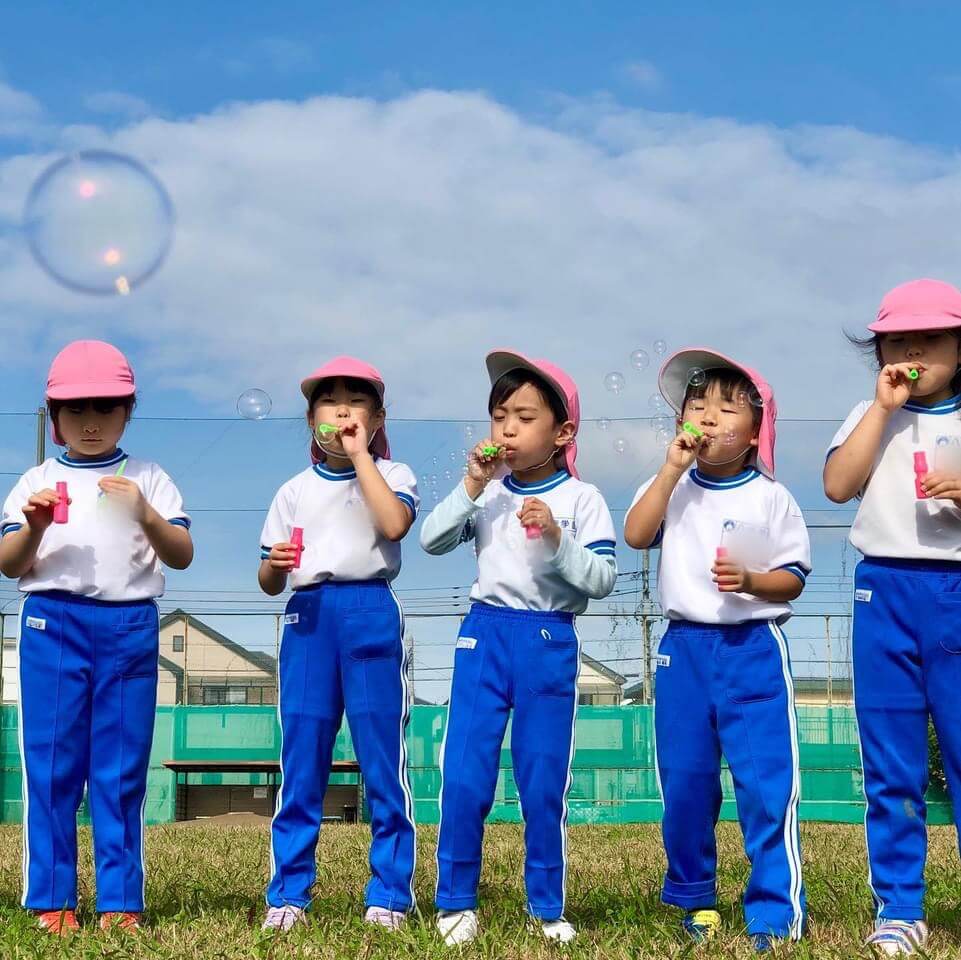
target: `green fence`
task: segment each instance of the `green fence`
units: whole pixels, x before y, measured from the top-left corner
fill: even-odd
[[[571,823],[618,823],[658,821],[661,811],[654,768],[653,709],[647,706],[601,707],[578,707],[569,819]],[[148,823],[174,820],[175,779],[162,765],[165,760],[245,759],[269,760],[279,756],[280,736],[274,708],[249,706],[174,706],[157,708],[146,811]],[[802,819],[858,823],[863,817],[862,785],[855,723],[851,707],[798,707],[802,792],[801,813]],[[446,707],[416,706],[412,711],[408,739],[410,771],[418,823],[436,823],[440,779],[437,761],[446,719]],[[2,706],[2,821],[19,822],[22,811],[16,707]],[[507,748],[501,753],[501,768],[491,821],[520,821],[520,808]],[[930,797],[929,823],[949,823],[951,810],[943,797]],[[244,775],[197,775],[190,783],[256,783],[258,778]],[[353,754],[346,723],[338,738],[334,758],[349,759]],[[733,818],[735,814],[730,776],[725,769],[723,818]],[[350,783],[348,775],[337,779]]]

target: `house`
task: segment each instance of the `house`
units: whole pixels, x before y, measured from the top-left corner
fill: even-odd
[[[601,662],[582,652],[580,674],[578,680],[578,705],[617,705],[622,702],[624,685],[627,679],[611,669]]]
[[[276,661],[273,655],[241,646],[205,623],[182,610],[178,609],[161,618],[159,625],[160,639],[160,681],[158,687],[158,704],[187,703],[193,705],[276,704]]]

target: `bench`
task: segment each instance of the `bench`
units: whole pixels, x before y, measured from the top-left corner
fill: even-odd
[[[277,778],[280,772],[280,760],[250,760],[197,759],[193,760],[166,760],[162,765],[176,775],[175,820],[187,820],[189,780],[191,774],[220,773],[265,774],[270,794],[270,810],[276,810]],[[359,763],[355,760],[334,760],[331,765],[331,774],[358,774],[356,807],[345,806],[343,821],[356,822],[363,808],[363,781]]]

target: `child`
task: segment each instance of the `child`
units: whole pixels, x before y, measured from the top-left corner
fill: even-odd
[[[625,540],[636,549],[661,546],[658,585],[661,607],[670,623],[658,649],[655,726],[658,774],[664,807],[662,830],[668,865],[661,899],[686,910],[683,927],[697,942],[713,936],[721,920],[716,910],[716,826],[721,804],[720,763],[723,752],[733,775],[738,813],[752,872],[743,899],[747,928],[759,953],[771,949],[776,938],[800,939],[806,917],[798,831],[799,768],[793,688],[787,644],[781,628],[810,571],[810,545],[801,512],[789,492],[774,480],[775,404],[771,388],[756,372],[712,350],[688,349],[671,356],[660,371],[660,391],[689,429],[679,430],[657,475],[639,489],[626,520]]]
[[[926,850],[925,793],[928,781],[928,714],[933,718],[955,807],[956,823],[961,815],[961,732],[957,720],[957,699],[961,681],[961,511],[961,398],[959,386],[959,346],[961,342],[961,293],[951,285],[933,280],[917,280],[892,289],[884,298],[868,342],[880,368],[874,400],[857,404],[833,439],[824,470],[824,488],[829,499],[842,504],[857,495],[860,501],[849,539],[864,555],[855,572],[853,616],[854,697],[860,738],[867,809],[865,819],[870,885],[876,906],[876,927],[866,942],[888,955],[909,955],[924,947],[928,937],[923,905]]]
[[[157,598],[165,592],[162,564],[184,570],[192,560],[193,548],[180,492],[158,465],[132,458],[117,446],[135,405],[135,378],[126,358],[112,345],[98,341],[75,341],[64,348],[51,363],[46,392],[52,437],[67,452],[27,471],[6,500],[0,530],[0,570],[23,590],[19,640],[20,732],[23,767],[23,905],[36,913],[41,927],[59,936],[78,929],[76,815],[86,782],[92,821],[98,911],[102,928],[139,929],[145,894],[143,815],[155,714],[159,645]]]
[[[565,943],[574,939],[575,929],[564,917],[566,867],[566,797],[571,781],[580,646],[574,627],[574,615],[584,611],[590,599],[607,597],[616,581],[615,536],[610,513],[598,489],[579,480],[575,468],[579,402],[574,381],[553,364],[504,350],[489,354],[491,435],[470,454],[467,477],[427,518],[420,533],[423,548],[439,555],[473,539],[478,562],[478,577],[471,590],[472,605],[457,639],[447,725],[441,756],[442,780],[438,850],[437,926],[448,946],[468,942],[478,935],[476,909],[484,822],[494,799],[501,746],[510,711],[514,710],[511,746],[515,775],[525,822],[527,911],[549,939]]]
[[[271,866],[264,929],[286,931],[305,919],[315,875],[315,853],[334,744],[345,708],[356,754],[365,778],[371,813],[370,881],[366,891],[366,921],[393,930],[400,926],[414,903],[415,836],[405,737],[408,720],[407,660],[403,642],[403,613],[390,585],[401,568],[401,540],[413,524],[419,502],[415,478],[408,465],[391,460],[385,427],[384,383],[376,368],[350,357],[338,357],[311,373],[301,384],[312,434],[312,466],[285,483],[274,498],[263,529],[259,583],[269,596],[281,593],[289,578],[294,592],[287,605],[279,666],[279,716],[282,733],[282,784],[272,825]],[[295,541],[295,529],[302,531],[302,548]]]

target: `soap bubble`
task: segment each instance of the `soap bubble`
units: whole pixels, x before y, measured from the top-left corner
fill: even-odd
[[[457,458],[457,454],[456,451],[450,451],[449,458],[451,462],[456,462]]]
[[[760,393],[756,388],[752,386],[749,391],[739,391],[737,397],[737,405],[742,408],[750,405],[757,408],[763,408],[764,403]]]
[[[444,479],[450,482],[453,478],[453,474],[450,470],[446,470],[444,474]]]
[[[649,366],[650,358],[646,351],[642,349],[636,349],[630,355],[631,364],[636,370],[640,371],[645,369]]]
[[[656,414],[661,413],[667,410],[667,403],[661,395],[660,393],[653,393],[648,400],[648,405]]]
[[[625,379],[622,373],[616,372],[609,372],[604,378],[604,385],[607,390],[615,394],[619,394],[623,389],[625,385]]]
[[[244,418],[250,420],[261,420],[267,417],[270,412],[272,405],[271,397],[264,391],[257,388],[245,390],[237,399],[237,411]]]
[[[692,367],[688,372],[688,384],[692,387],[698,388],[704,386],[707,381],[707,376],[704,370],[698,367]]]
[[[424,473],[420,474],[420,479],[423,483],[427,483],[429,479],[428,474]]]
[[[432,464],[433,466],[437,466],[439,461],[437,457],[435,456],[433,457],[432,458]]]
[[[461,453],[461,457],[466,460],[469,456],[469,452],[467,448],[462,448],[460,452]]]
[[[655,432],[666,431],[673,434],[675,431],[675,421],[669,416],[663,414],[652,419],[651,424],[652,428]]]
[[[429,483],[431,487],[436,487],[438,483],[438,478],[436,474],[432,474],[429,479]]]
[[[472,425],[468,424],[464,429],[464,433],[465,439],[469,442],[473,441],[474,434],[474,430]]]
[[[88,150],[65,156],[44,170],[32,186],[24,208],[23,223],[28,246],[39,265],[55,280],[74,291],[93,294],[127,294],[148,279],[160,267],[170,247],[173,235],[174,211],[170,197],[156,176],[130,156],[102,150]]]
[[[610,426],[610,419],[602,418],[597,421],[598,428],[604,431],[608,430]]]
[[[654,353],[659,356],[665,356],[667,349],[667,343],[662,339],[654,340],[653,347]]]
[[[666,447],[672,443],[676,436],[675,431],[664,429],[659,429],[656,434],[656,440],[661,446]]]
[[[624,453],[627,449],[627,442],[622,438],[618,438],[614,440],[613,446],[615,451],[620,454]]]

